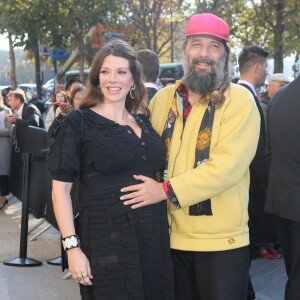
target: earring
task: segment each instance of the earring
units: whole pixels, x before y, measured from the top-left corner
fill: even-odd
[[[133,86],[131,88],[129,93],[131,98],[134,99],[136,95],[135,88],[136,90],[136,87],[134,83]]]
[[[101,88],[100,83],[98,86],[99,91],[100,89],[100,94],[103,94]]]

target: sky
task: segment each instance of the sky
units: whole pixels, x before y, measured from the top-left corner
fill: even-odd
[[[9,46],[8,39],[7,40],[5,35],[0,35],[0,50],[9,50]]]

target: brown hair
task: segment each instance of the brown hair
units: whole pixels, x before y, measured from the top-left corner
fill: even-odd
[[[66,103],[68,100],[68,99],[64,91],[63,90],[59,90],[55,92],[54,95],[54,97],[53,98],[55,103],[57,94],[62,94],[64,96],[65,100]]]
[[[95,56],[92,63],[89,75],[87,81],[87,85],[85,89],[82,94],[82,101],[79,108],[94,107],[103,101],[103,96],[98,86],[100,85],[99,78],[100,70],[102,66],[104,60],[107,56],[112,55],[117,57],[121,57],[128,60],[129,64],[129,68],[134,80],[135,87],[135,97],[132,99],[129,92],[126,97],[125,106],[129,113],[136,113],[139,111],[143,113],[148,116],[149,115],[149,111],[146,105],[146,92],[145,87],[142,80],[142,71],[140,63],[138,62],[135,50],[127,43],[121,40],[116,39],[104,46]]]
[[[22,103],[26,102],[26,97],[24,91],[20,89],[15,89],[17,90],[12,91],[14,90],[10,91],[7,95],[7,98],[11,96],[12,95],[16,98],[20,100]]]

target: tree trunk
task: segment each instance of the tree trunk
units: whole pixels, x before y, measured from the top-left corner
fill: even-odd
[[[279,1],[276,5],[276,24],[274,28],[274,73],[282,73],[283,71],[283,39],[284,27],[285,27],[283,15],[284,9],[284,1]]]
[[[82,36],[78,36],[77,40],[79,53],[79,75],[82,82],[85,82],[84,69],[84,63],[85,59],[84,50],[84,41]]]
[[[11,75],[10,73],[11,83],[12,88],[14,91],[17,87],[16,72],[16,66],[14,50],[13,46],[12,37],[12,36],[9,32],[8,36],[9,42],[9,54],[11,66]]]
[[[41,82],[40,62],[39,47],[39,43],[37,39],[35,49],[35,71],[36,83],[38,98],[41,99],[42,99]]]

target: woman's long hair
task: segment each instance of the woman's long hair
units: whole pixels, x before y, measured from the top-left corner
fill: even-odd
[[[94,107],[103,101],[103,95],[100,88],[99,76],[102,65],[105,58],[110,55],[126,59],[129,63],[129,69],[133,77],[135,88],[134,98],[132,98],[129,92],[126,97],[125,106],[129,113],[135,114],[139,112],[149,115],[149,111],[146,105],[146,90],[142,78],[141,64],[138,62],[135,50],[127,43],[121,40],[116,39],[103,47],[95,56],[93,60],[87,81],[86,89],[82,92],[82,101],[79,108],[89,108]]]

